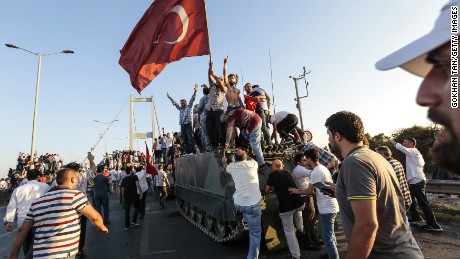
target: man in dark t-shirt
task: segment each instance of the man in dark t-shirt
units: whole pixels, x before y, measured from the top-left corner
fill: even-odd
[[[127,167],[126,171],[127,175],[122,182],[122,190],[124,199],[125,221],[125,230],[128,230],[130,226],[130,211],[131,205],[134,205],[135,210],[133,216],[131,223],[132,226],[139,226],[137,223],[137,219],[139,207],[139,200],[142,199],[142,191],[140,186],[138,177],[133,173],[134,169],[133,167]],[[139,190],[140,196],[136,195]]]
[[[280,217],[282,221],[284,231],[292,257],[296,258],[300,258],[300,251],[298,241],[295,234],[295,230],[293,224],[293,217],[295,222],[296,228],[299,232],[304,232],[304,229],[302,215],[302,211],[305,207],[304,202],[301,196],[297,194],[292,194],[287,190],[290,188],[296,188],[296,185],[290,172],[285,170],[282,161],[277,159],[272,162],[272,172],[269,176],[266,187],[266,193],[270,192],[271,187],[274,187],[278,199],[279,205]]]
[[[95,209],[102,215],[101,211],[101,207],[103,207],[104,214],[104,224],[106,225],[110,224],[109,215],[109,198],[107,188],[108,182],[109,184],[109,179],[102,174],[104,170],[104,166],[98,166],[97,169],[97,173],[93,180],[94,182],[94,193]]]

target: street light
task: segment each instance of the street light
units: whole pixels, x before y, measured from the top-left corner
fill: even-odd
[[[41,60],[43,56],[47,56],[57,54],[73,54],[74,52],[75,51],[68,50],[64,50],[59,52],[47,53],[44,54],[40,53],[33,52],[13,44],[6,44],[5,43],[6,47],[10,48],[19,49],[25,51],[34,55],[38,56],[38,70],[37,75],[36,90],[35,103],[33,121],[32,140],[31,147],[30,162],[29,160],[30,168],[33,169],[34,167],[34,163],[35,143],[36,121],[37,114],[38,100],[40,83],[41,67]]]

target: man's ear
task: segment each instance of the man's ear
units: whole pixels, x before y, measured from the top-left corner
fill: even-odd
[[[333,132],[333,137],[336,142],[338,142],[344,139],[344,138],[340,133],[336,132],[334,134]]]

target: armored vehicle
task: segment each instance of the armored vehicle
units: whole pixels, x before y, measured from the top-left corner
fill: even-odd
[[[241,213],[236,211],[232,198],[235,191],[235,187],[231,175],[226,172],[222,164],[222,157],[227,154],[222,150],[215,151],[179,157],[175,159],[175,191],[177,207],[182,216],[204,232],[218,242],[227,242],[240,238],[245,232]],[[274,251],[286,247],[287,244],[279,215],[277,198],[275,193],[265,194],[265,188],[268,177],[272,169],[268,166],[264,172],[259,172],[259,183],[261,192],[265,199],[261,202],[262,214],[262,224],[264,241],[269,251]],[[264,150],[265,163],[270,163],[275,159],[282,160],[286,169],[292,171],[295,165],[293,158],[296,147],[285,144]]]

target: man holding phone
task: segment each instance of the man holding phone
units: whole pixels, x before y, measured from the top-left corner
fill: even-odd
[[[322,191],[321,185],[324,186],[323,182],[332,182],[332,178],[328,169],[324,166],[320,164],[319,159],[320,154],[316,148],[305,150],[304,154],[306,158],[306,166],[312,169],[310,180],[310,184],[307,189],[303,190],[292,189],[288,190],[292,193],[309,195],[316,194],[317,204],[318,205],[319,217],[321,228],[321,234],[327,253],[327,258],[334,259],[339,258],[336,239],[334,231],[334,222],[338,212],[339,212],[339,207],[336,198],[332,197],[333,192],[329,188],[324,189],[332,192],[328,193]]]

